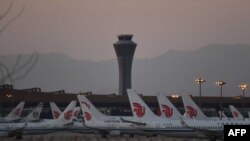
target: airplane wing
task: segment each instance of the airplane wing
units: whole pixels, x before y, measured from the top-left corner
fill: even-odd
[[[124,122],[133,124],[139,126],[145,126],[147,124],[145,123],[139,122],[127,120],[121,117],[120,118],[122,122]]]

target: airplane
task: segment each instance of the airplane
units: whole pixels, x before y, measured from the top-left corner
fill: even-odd
[[[224,124],[225,125],[250,125],[250,121],[249,120],[245,120],[239,119],[241,120],[235,120],[231,118],[224,118],[212,117],[208,117],[204,118],[203,114],[204,115],[197,105],[193,102],[191,98],[187,96],[182,96],[182,99],[185,107],[189,106],[191,108],[185,108],[186,112],[193,120],[188,120],[180,119],[182,120],[182,124],[191,129],[193,129],[200,132],[200,134],[202,134],[208,137],[213,137],[213,139],[223,139]]]
[[[53,119],[57,119],[60,115],[62,113],[58,106],[53,102],[50,102],[51,111],[52,113]]]
[[[53,119],[57,119],[60,115],[62,113],[58,106],[53,102],[50,102],[51,111],[52,113]],[[75,109],[74,109],[72,114],[73,116],[73,120],[77,120],[78,115],[79,115],[81,108],[79,107],[75,107]]]
[[[175,106],[174,106],[168,98],[162,94],[158,94],[157,97],[161,110],[161,114],[166,116],[165,117],[165,118],[170,119],[179,119],[182,125],[182,128],[188,128],[194,130],[193,133],[196,133],[196,135],[194,135],[193,134],[193,138],[212,138],[210,139],[214,140],[214,138],[220,138],[220,136],[218,137],[216,133],[216,135],[212,135],[210,136],[200,131],[200,129],[197,129],[191,126],[197,126],[200,124],[196,124],[196,121],[198,121],[202,123],[205,121],[207,121],[207,119],[197,120],[192,118],[188,118],[184,116],[182,116]],[[190,135],[188,137],[192,138]],[[188,101],[184,101],[187,102],[188,104]],[[187,125],[190,124],[190,126]],[[192,103],[191,105],[193,106]],[[189,110],[191,109],[190,107]],[[203,129],[206,130],[208,129]],[[208,131],[211,132],[213,131]]]
[[[181,114],[177,109],[170,101],[166,96],[161,93],[157,95],[157,99],[159,104],[161,115],[166,118],[172,120],[172,119],[176,120],[180,120],[178,119],[182,116]]]
[[[160,102],[159,103],[161,104],[160,108],[163,116],[164,115],[165,115],[164,117],[155,115],[143,100],[139,96],[135,90],[131,89],[127,89],[129,100],[134,118],[135,118],[136,122],[143,123],[145,123],[146,127],[155,128],[162,128],[164,129],[170,126],[180,126],[181,124],[179,118],[181,115],[175,107],[171,104],[168,104],[171,102],[166,100],[166,97],[164,98],[161,97],[163,97],[165,96],[161,96],[157,99],[159,100],[161,98]],[[166,113],[166,109],[170,108],[171,113],[167,113],[167,116]],[[170,114],[172,119],[166,118],[165,116],[169,117],[170,117]],[[174,116],[173,117],[173,112],[176,115]],[[176,117],[179,116],[178,118]]]
[[[23,129],[27,126],[27,124],[26,122],[20,123],[15,122],[21,119],[20,118],[25,102],[20,102],[7,116],[0,119],[0,138],[15,137],[18,139],[19,139],[21,134],[22,134]]]
[[[248,122],[241,120],[234,120],[226,118],[221,120],[218,118],[210,118],[210,117],[207,119],[192,119],[188,118],[188,119],[184,117],[180,117],[181,123],[182,123],[184,127],[192,129],[198,131],[197,135],[207,137],[205,138],[209,138],[212,140],[219,139],[223,139],[223,135],[224,125],[228,125],[233,124],[233,125],[238,124],[238,125],[245,124],[243,125],[248,125],[250,124],[249,120]],[[171,109],[172,111],[167,114],[168,116],[166,116],[167,118],[171,115],[174,117],[175,113],[179,115],[181,114],[177,111],[177,110],[167,98],[161,94],[157,96],[157,97],[160,102],[159,103],[160,105],[164,105],[168,107],[163,110],[161,110],[163,116],[166,112],[165,109]],[[168,114],[171,113],[173,113],[172,114]],[[165,104],[164,102],[165,99]]]
[[[131,135],[132,136],[135,134],[140,135],[145,133],[141,130],[136,129],[132,123],[124,122],[120,119],[117,117],[103,115],[97,111],[93,104],[92,104],[88,101],[86,101],[86,97],[82,95],[78,95],[77,97],[80,103],[81,108],[82,110],[83,116],[85,123],[85,127],[87,127],[88,128],[90,133],[101,134],[105,137],[108,135],[111,136],[121,136],[125,134]],[[96,115],[100,116],[97,119]]]
[[[228,118],[225,113],[224,111],[220,111],[219,109],[218,113],[220,118],[221,117],[224,118]]]
[[[244,118],[242,114],[232,105],[229,105],[229,107],[232,113],[234,119],[243,120]]]
[[[89,130],[90,129],[86,127],[84,122],[83,119],[77,119],[78,116],[80,112],[81,108],[82,107],[75,107],[75,108],[72,113],[73,119],[73,123],[71,127],[69,127],[69,131],[74,133],[89,134],[93,133],[93,131]],[[53,116],[53,119],[56,119],[59,115],[60,117],[61,111],[57,105],[53,102],[50,102],[51,111]]]
[[[75,107],[75,108],[72,113],[73,119],[72,118],[73,122],[73,123],[71,127],[69,127],[69,131],[75,133],[88,134],[92,133],[86,126],[85,128],[85,124],[83,120],[84,119],[77,119],[78,116],[80,112],[81,108],[82,107]],[[58,106],[53,102],[50,102],[51,111],[52,113],[53,119],[57,119],[61,114],[62,113]]]
[[[137,116],[137,121],[146,123],[146,125],[150,123],[151,121],[151,124],[156,123],[156,124],[154,129],[153,130],[151,125],[151,130],[150,132],[154,131],[158,134],[163,135],[170,137],[174,137],[195,138],[200,138],[214,140],[218,139],[221,140],[223,139],[223,135],[224,125],[250,125],[250,121],[223,119],[223,120],[210,118],[206,119],[184,118],[182,116],[177,120],[165,118],[165,122],[166,126],[164,130],[164,128],[160,128],[160,126],[157,126],[157,122],[159,124],[164,124],[164,121],[163,123],[159,122],[162,117],[162,116],[158,118],[156,116],[152,116],[153,112],[149,110],[149,108],[142,100],[137,94],[134,90],[130,89],[127,90],[133,114],[136,118]],[[177,111],[176,107],[172,109],[176,111],[173,111],[173,113],[177,113]],[[170,107],[172,106],[168,103],[164,103]],[[149,116],[149,115],[148,112],[152,114],[150,116]],[[148,116],[148,118],[145,118],[145,116]],[[166,124],[168,122],[171,124]]]
[[[17,117],[10,116],[8,117],[12,117],[12,120],[7,120],[7,122],[5,123],[0,123],[0,138],[12,137],[16,136],[16,139],[21,139],[22,137],[23,131],[26,126],[27,126],[27,122],[34,122],[39,120],[41,111],[42,111],[43,105],[43,103],[39,103],[37,107],[30,112],[23,120],[22,118],[19,122],[15,122],[13,121],[19,120],[18,116],[14,115]],[[21,105],[17,106],[17,107],[19,107],[14,109],[22,109],[24,104],[19,104]],[[21,112],[23,110],[13,110],[15,111],[19,111]],[[12,115],[14,114],[10,114],[8,115]],[[19,116],[20,118],[20,115]],[[13,120],[14,119],[16,120]],[[12,121],[14,122],[11,122]]]
[[[21,135],[23,134],[23,129],[27,126],[27,122],[17,123],[11,122],[13,123],[9,122],[5,122],[7,123],[0,123],[0,138],[3,138],[16,137],[16,139],[21,139]]]
[[[182,138],[205,138],[207,137],[199,133],[199,132],[191,128],[185,127],[182,123],[180,119],[177,119],[176,115],[179,115],[182,118],[181,114],[178,111],[173,105],[174,104],[170,104],[169,105],[170,101],[165,101],[166,99],[161,100],[161,105],[168,105],[166,106],[174,111],[172,111],[175,115],[170,119],[162,116],[158,116],[154,114],[146,104],[139,96],[134,89],[127,89],[127,91],[133,115],[135,118],[135,122],[144,123],[145,123],[145,127],[142,126],[140,127],[145,129],[143,131],[152,135],[161,135],[169,137]],[[166,109],[162,108],[161,110],[162,114],[165,114]],[[164,106],[159,106],[162,107],[166,107]],[[168,113],[167,116],[169,116]]]
[[[222,134],[221,131],[211,131],[209,128],[199,129],[204,127],[201,126],[209,125],[210,124],[215,129],[217,124],[214,124],[213,121],[215,120],[203,119],[198,119],[182,116],[180,113],[170,101],[167,97],[162,94],[159,94],[157,97],[160,107],[162,107],[161,113],[164,115],[167,115],[164,117],[168,118],[179,119],[183,127],[181,128],[188,128],[194,130],[193,132],[197,134],[196,137],[194,134],[193,138],[207,138],[213,140],[222,138]],[[186,101],[184,102],[188,103],[191,101]],[[168,114],[166,114],[166,110],[168,111]],[[196,114],[189,114],[192,115],[198,115]],[[193,137],[191,136],[187,136],[191,138]],[[164,107],[168,107],[169,108],[164,108]],[[200,127],[201,128],[196,128],[196,127]],[[222,127],[218,127],[216,128],[220,128]],[[189,104],[192,105],[193,107],[193,104]],[[191,109],[190,107],[189,110]],[[196,113],[198,112],[193,112]],[[187,111],[186,113],[188,113]],[[192,113],[191,111],[190,113]],[[163,105],[165,106],[162,106]],[[208,123],[209,122],[211,123]]]
[[[38,104],[36,108],[35,108],[26,116],[24,120],[28,122],[34,122],[39,120],[40,119],[40,115],[43,107],[43,103],[42,102]]]
[[[76,107],[73,112],[72,114],[73,118],[73,124],[71,128],[70,126],[70,132],[77,133],[86,134],[90,134],[90,130],[89,132],[88,129],[85,125],[83,118],[82,116],[79,120],[78,118],[79,112],[80,114],[81,107]]]
[[[186,95],[182,95],[182,99],[185,110],[184,117],[191,119],[204,120],[218,120],[218,119],[222,120],[224,119],[231,120],[232,118],[227,117],[224,112],[225,111],[219,111],[219,116],[221,115],[221,119],[220,117],[207,117],[196,104],[191,98],[190,96]]]
[[[222,140],[224,140],[224,125],[250,125],[250,120],[234,120],[229,118],[221,119],[210,119],[206,120],[198,119],[185,120],[180,118],[182,122],[183,126],[184,126],[191,129],[195,130],[199,132],[198,134],[200,134],[208,138],[209,139],[213,140],[213,141],[217,139]]]
[[[20,120],[20,117],[24,106],[25,102],[21,102],[13,109],[12,110],[6,117],[1,117],[0,119],[0,123],[3,122],[11,122]]]
[[[79,95],[78,98],[79,101],[81,101],[80,105],[83,104],[84,104],[88,107],[92,107],[90,109],[91,112],[97,119],[106,121],[110,122],[111,121],[118,122],[122,122],[124,120],[131,120],[135,119],[131,116],[112,116],[106,115],[102,113],[97,109],[96,108],[92,103],[92,102],[89,101],[88,98],[87,98],[83,95]]]
[[[196,104],[191,98],[192,97],[186,96],[188,95],[184,95],[183,94],[182,99],[184,105],[185,113],[184,112],[184,117],[192,119],[204,120],[208,120],[209,118],[209,117],[206,116],[200,109]],[[217,117],[213,117],[211,118],[209,119],[218,119]]]
[[[79,95],[77,96],[81,106],[83,112],[83,116],[85,120],[85,126],[96,129],[97,131],[101,130],[102,133],[113,136],[116,135],[129,134],[130,136],[137,135],[148,135],[149,133],[144,131],[144,128],[141,128],[141,126],[145,126],[145,123],[136,122],[134,119],[134,117],[124,116],[111,116],[105,115],[99,112],[91,102],[83,95]],[[88,117],[94,117],[93,121],[94,120],[96,122],[100,122],[103,124],[101,125],[97,124],[96,126],[94,122],[86,124],[86,120],[88,120]],[[88,109],[89,112],[84,113],[83,109],[84,107],[86,108],[85,111],[87,111]],[[105,127],[102,126],[105,125]]]
[[[52,133],[58,131],[64,131],[68,129],[73,123],[73,118],[72,113],[75,108],[76,104],[76,101],[71,101],[70,103],[61,114],[57,119],[47,119],[40,122],[29,122],[26,127],[25,127],[23,131],[23,135],[34,135],[45,134]]]
[[[128,134],[131,136],[133,136],[133,133],[137,133],[138,135],[145,134],[140,130],[138,130],[134,131],[133,129],[138,127],[139,126],[144,126],[144,123],[142,123],[134,122],[134,117],[130,116],[114,116],[106,115],[102,113],[98,110],[96,108],[84,95],[78,95],[77,97],[79,101],[83,112],[83,105],[84,105],[88,108],[91,113],[92,116],[95,117],[96,120],[99,120],[105,122],[106,126],[110,128],[107,130],[111,130],[109,129],[114,127],[111,126],[121,127],[122,129],[122,132],[119,132],[119,134]],[[135,128],[131,128],[129,132],[126,132],[123,128],[128,128],[128,126],[132,126]],[[108,132],[109,131],[105,131],[103,136],[105,137],[105,134],[109,135]],[[113,135],[114,134],[112,130],[110,134],[111,135]],[[84,112],[83,114],[83,119],[84,117]],[[117,133],[118,131],[116,130],[116,134]],[[130,132],[133,131],[132,133]],[[85,124],[84,126],[86,126]],[[86,122],[85,123],[86,125]],[[85,134],[85,131],[84,132]]]

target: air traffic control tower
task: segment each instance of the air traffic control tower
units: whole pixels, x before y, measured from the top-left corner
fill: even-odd
[[[118,35],[118,39],[120,39],[115,43],[113,44],[115,49],[118,61],[119,71],[119,95],[127,95],[127,91],[125,91],[129,88],[131,88],[131,73],[133,57],[137,44],[132,41],[132,39],[133,35],[129,34],[121,34],[123,35]]]

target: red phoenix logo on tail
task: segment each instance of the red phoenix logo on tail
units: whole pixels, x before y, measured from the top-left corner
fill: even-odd
[[[167,118],[171,117],[173,114],[173,109],[166,105],[161,105],[162,107],[162,113],[164,113]]]
[[[71,120],[69,119],[71,118],[73,111],[71,110],[69,111],[64,114],[64,118],[67,120]]]
[[[60,113],[56,111],[53,111],[53,116],[56,120],[60,115]]]
[[[239,113],[235,111],[233,111],[233,115],[236,119],[237,118],[239,117]]]
[[[196,117],[197,115],[197,110],[190,106],[186,106],[187,111],[187,115],[188,114],[190,118]]]
[[[145,115],[145,107],[142,106],[138,103],[133,103],[134,109],[132,110],[136,113],[137,117],[141,118],[142,117]]]
[[[88,121],[91,120],[92,116],[90,113],[86,112],[84,112],[85,121],[86,120]]]
[[[19,108],[15,110],[15,115],[18,115],[16,116],[20,115],[21,111],[21,109]]]

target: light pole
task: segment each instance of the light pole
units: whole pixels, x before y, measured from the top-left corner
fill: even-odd
[[[175,94],[171,95],[171,96],[174,100],[175,104],[176,103],[179,97],[179,95]]]
[[[196,80],[195,78],[195,82],[199,85],[199,106],[201,109],[201,84],[207,81],[205,81],[205,80],[201,78],[197,78]]]
[[[180,96],[176,94],[172,94],[174,95],[171,95],[171,97],[173,100],[173,101],[176,105],[177,107],[177,102]]]
[[[13,95],[11,94],[6,94],[6,97],[11,100],[9,102],[9,106],[10,108],[12,104],[13,106]]]
[[[220,106],[220,112],[222,113],[223,112],[222,107],[222,86],[226,84],[224,81],[220,80],[221,81],[216,81],[218,82],[214,83],[220,87],[220,101],[221,99]],[[222,118],[222,114],[220,114],[220,120]]]
[[[239,87],[242,91],[242,103],[243,111],[245,112],[244,100],[245,94],[245,90],[247,89],[248,85],[245,83],[243,83],[239,85]],[[244,117],[244,116],[243,115],[243,117]]]

